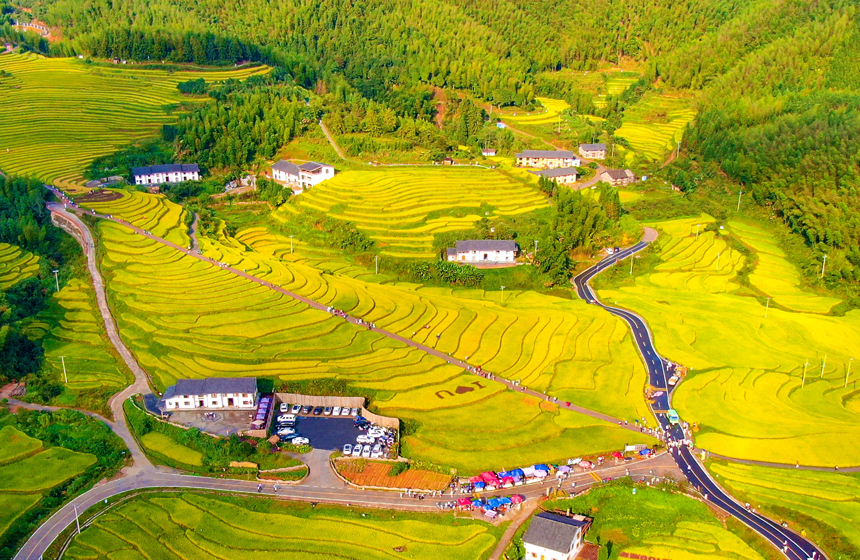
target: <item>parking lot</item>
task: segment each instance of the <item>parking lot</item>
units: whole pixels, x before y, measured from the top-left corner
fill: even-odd
[[[281,412],[280,405],[271,426],[271,433],[277,435],[280,429],[293,429],[295,433],[282,436],[282,441],[291,441],[294,437],[301,443],[301,438],[307,438],[308,444],[316,449],[331,451],[343,449],[345,445],[354,446],[360,438],[369,438],[368,428],[372,428],[373,424],[365,419],[359,417],[363,429],[356,426],[356,417],[349,415],[333,414],[329,415],[321,414],[323,408],[309,413],[305,412],[296,414],[292,410]],[[388,435],[385,441],[380,440],[382,456],[388,456],[386,442],[390,445],[393,440]],[[294,422],[287,421],[282,422],[277,419],[288,415],[294,418]],[[378,431],[383,428],[373,428]]]

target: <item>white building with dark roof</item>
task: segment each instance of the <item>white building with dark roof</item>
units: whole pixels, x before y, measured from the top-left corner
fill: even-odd
[[[579,144],[578,150],[581,157],[588,159],[605,159],[607,154],[607,146],[603,143],[597,143],[595,144]]]
[[[625,186],[631,184],[636,181],[636,175],[629,169],[607,169],[599,175],[599,180],[606,182],[614,186]]]
[[[159,185],[167,183],[180,183],[186,181],[194,181],[199,180],[199,166],[196,164],[167,164],[165,165],[159,165],[143,167],[136,167],[132,168],[132,173],[135,185]]]
[[[256,378],[205,378],[203,379],[179,379],[176,384],[167,388],[161,400],[164,410],[187,410],[202,409],[206,410],[225,409],[245,409],[252,410],[256,408],[258,394]]]
[[[315,186],[323,181],[334,177],[335,171],[334,167],[326,164],[312,161],[301,164],[296,164],[286,160],[280,160],[271,167],[272,179],[282,184],[292,186],[294,191],[296,190],[300,191]]]
[[[515,154],[516,164],[519,167],[548,169],[553,168],[572,167],[577,165],[573,151],[559,150],[526,150],[522,152]]]
[[[591,521],[587,518],[579,515],[568,517],[547,512],[543,512],[536,515],[532,520],[523,538],[526,559],[553,560],[574,560],[584,545],[584,535]]]
[[[565,167],[563,168],[558,168],[536,171],[530,172],[536,175],[549,178],[559,184],[572,184],[576,182],[578,175],[577,167]],[[580,162],[577,158],[576,162]]]
[[[456,247],[447,249],[447,260],[452,262],[475,263],[514,263],[518,249],[516,242],[511,240],[467,240],[457,241]]]

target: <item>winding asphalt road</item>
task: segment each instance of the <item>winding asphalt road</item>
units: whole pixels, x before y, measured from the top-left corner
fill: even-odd
[[[588,283],[595,275],[627,258],[632,258],[657,238],[657,232],[648,227],[642,242],[606,258],[572,279],[579,297],[623,319],[630,325],[637,346],[648,370],[650,384],[664,393],[650,407],[660,423],[675,461],[690,483],[699,490],[707,501],[736,518],[777,547],[789,560],[806,560],[812,558],[826,558],[823,552],[811,541],[757,513],[734,500],[709,474],[687,443],[687,439],[681,427],[670,423],[666,414],[671,406],[671,394],[666,375],[667,361],[660,357],[653,345],[653,337],[644,320],[636,314],[624,309],[608,306],[600,301]]]

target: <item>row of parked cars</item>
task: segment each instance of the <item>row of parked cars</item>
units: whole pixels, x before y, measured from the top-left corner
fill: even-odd
[[[296,445],[310,445],[310,440],[300,435],[296,430],[297,418],[296,414],[282,414],[276,418],[275,429],[276,434],[282,442],[287,442]]]
[[[343,455],[347,456],[367,458],[381,458],[387,456],[391,447],[395,440],[395,431],[389,428],[378,426],[370,422],[361,416],[357,416],[355,420],[355,426],[362,430],[367,430],[367,433],[359,434],[356,438],[356,443],[343,445]]]
[[[279,409],[281,413],[288,413],[294,415],[300,414],[305,415],[343,416],[344,417],[348,416],[357,417],[359,412],[359,408],[339,407],[341,406],[331,407],[323,407],[319,406],[315,407],[308,405],[303,406],[298,404],[281,403]]]

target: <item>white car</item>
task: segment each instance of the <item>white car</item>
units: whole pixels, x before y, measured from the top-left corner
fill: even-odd
[[[341,411],[341,407],[337,406],[333,408],[332,415],[335,416],[339,416]]]
[[[290,410],[290,405],[287,403],[281,403],[279,407],[280,412],[283,413],[288,413]]]
[[[371,452],[371,448],[368,444],[362,449],[361,456],[361,457],[366,458],[370,458]]]
[[[343,455],[346,456],[351,455],[353,446],[350,444],[345,444],[343,448]]]
[[[363,434],[358,436],[357,435],[356,441],[361,444],[374,444],[375,442],[375,438]]]
[[[309,445],[310,443],[309,439],[304,437],[299,437],[294,439],[293,439],[291,443],[298,446],[303,445]]]
[[[343,407],[341,410],[341,416],[350,416],[350,409],[347,407]]]
[[[358,416],[358,408],[351,408],[350,413],[351,416],[356,417]]]
[[[378,458],[382,456],[382,452],[381,445],[377,444],[372,448],[371,457],[372,458]]]
[[[282,428],[278,430],[277,431],[277,435],[281,436],[290,435],[296,433],[296,430],[292,428]]]
[[[374,438],[378,438],[382,437],[386,435],[385,431],[380,429],[373,428],[368,431],[367,435]]]
[[[292,414],[284,414],[286,415],[281,415],[277,417],[277,422],[295,422],[296,420],[296,416]]]
[[[295,404],[290,411],[291,414],[296,415],[300,413],[302,408],[302,406],[298,404]]]
[[[351,455],[355,457],[360,456],[362,451],[362,445],[360,444],[356,444],[358,445],[355,445],[352,451]]]

